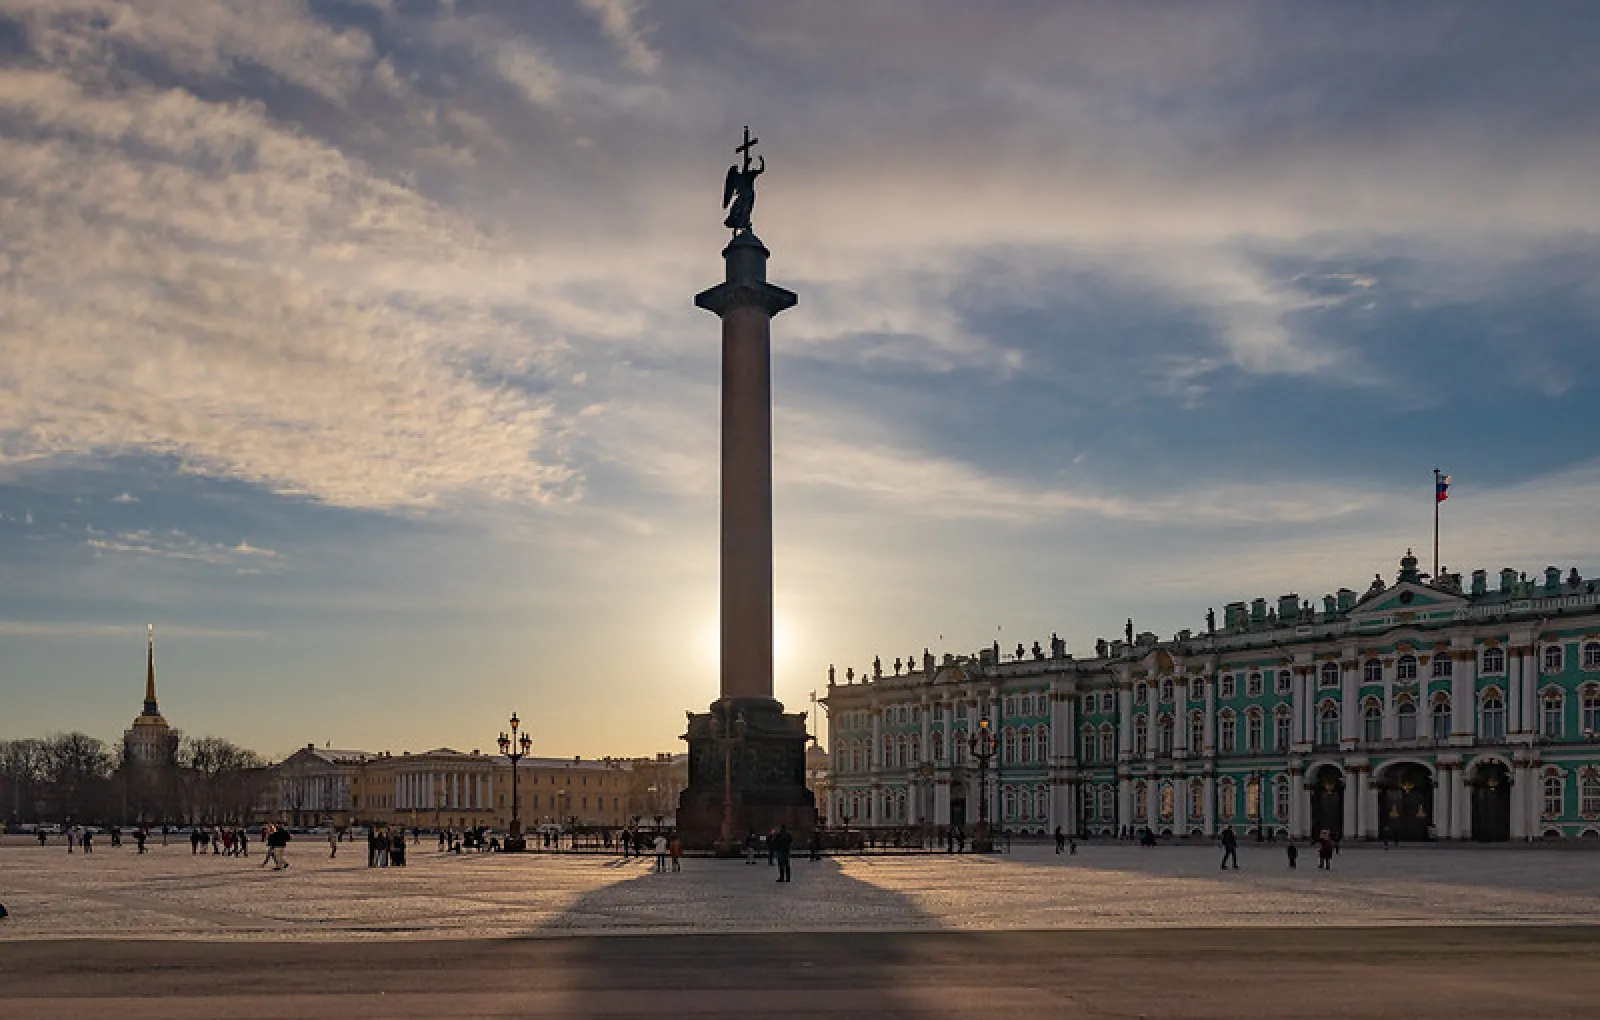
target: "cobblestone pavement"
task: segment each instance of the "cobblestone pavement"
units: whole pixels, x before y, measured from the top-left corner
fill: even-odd
[[[690,859],[679,874],[654,875],[649,862],[590,856],[440,855],[423,842],[405,869],[367,869],[363,846],[344,844],[337,860],[329,860],[325,845],[303,840],[290,845],[291,868],[280,873],[258,867],[259,852],[247,860],[191,854],[187,845],[155,846],[147,856],[101,845],[92,856],[8,841],[0,849],[0,899],[12,916],[0,922],[0,940],[79,938],[246,940],[477,938],[580,934],[1112,929],[1116,928],[1525,924],[1594,924],[1600,917],[1600,855],[1584,847],[1409,846],[1387,852],[1376,846],[1347,847],[1331,872],[1319,871],[1309,854],[1290,872],[1282,848],[1245,844],[1239,871],[1218,872],[1219,853],[1207,846],[1087,845],[1074,857],[1031,846],[997,857],[931,855],[796,862],[794,883],[780,886],[766,864]]]

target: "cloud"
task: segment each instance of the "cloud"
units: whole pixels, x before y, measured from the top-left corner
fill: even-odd
[[[110,500],[114,503],[125,504],[140,503],[139,498],[134,496],[130,493],[126,492],[121,492]]]
[[[98,554],[127,554],[224,566],[232,566],[248,561],[268,561],[280,559],[280,554],[274,550],[254,546],[245,541],[232,545],[203,541],[180,529],[157,530],[141,529],[110,534],[91,530],[84,544]],[[260,565],[242,569],[260,573]]]
[[[645,33],[638,24],[638,16],[644,5],[640,0],[580,0],[581,5],[597,18],[605,35],[622,50],[630,68],[644,74],[654,73],[659,65],[659,56],[647,43]]]

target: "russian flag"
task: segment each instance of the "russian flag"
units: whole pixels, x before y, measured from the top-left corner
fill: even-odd
[[[1448,491],[1451,480],[1451,476],[1447,475],[1436,476],[1436,503],[1442,503],[1448,499]]]

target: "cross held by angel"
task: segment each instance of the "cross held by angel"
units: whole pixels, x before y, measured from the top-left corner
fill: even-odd
[[[752,167],[750,151],[760,140],[751,137],[747,125],[743,134],[743,144],[735,147],[735,151],[742,157],[742,163],[730,166],[725,178],[723,206],[729,211],[723,224],[737,234],[752,230],[751,217],[755,201],[755,180],[765,169],[764,156],[758,157],[758,164]]]

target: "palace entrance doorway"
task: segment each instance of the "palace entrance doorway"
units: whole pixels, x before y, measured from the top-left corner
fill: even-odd
[[[966,802],[964,794],[958,795],[953,791],[950,804],[950,826],[965,829],[967,825],[967,817]]]
[[[1417,763],[1402,763],[1385,768],[1379,783],[1379,833],[1394,841],[1425,841],[1431,838],[1432,813],[1434,788],[1431,774],[1425,766]]]
[[[1323,830],[1327,830],[1335,840],[1341,839],[1343,834],[1345,779],[1341,769],[1332,765],[1323,765],[1312,771],[1307,781],[1310,797],[1310,836],[1317,839]]]
[[[1511,796],[1512,779],[1507,765],[1497,761],[1487,761],[1479,764],[1471,781],[1472,839],[1481,842],[1501,842],[1510,840]]]

